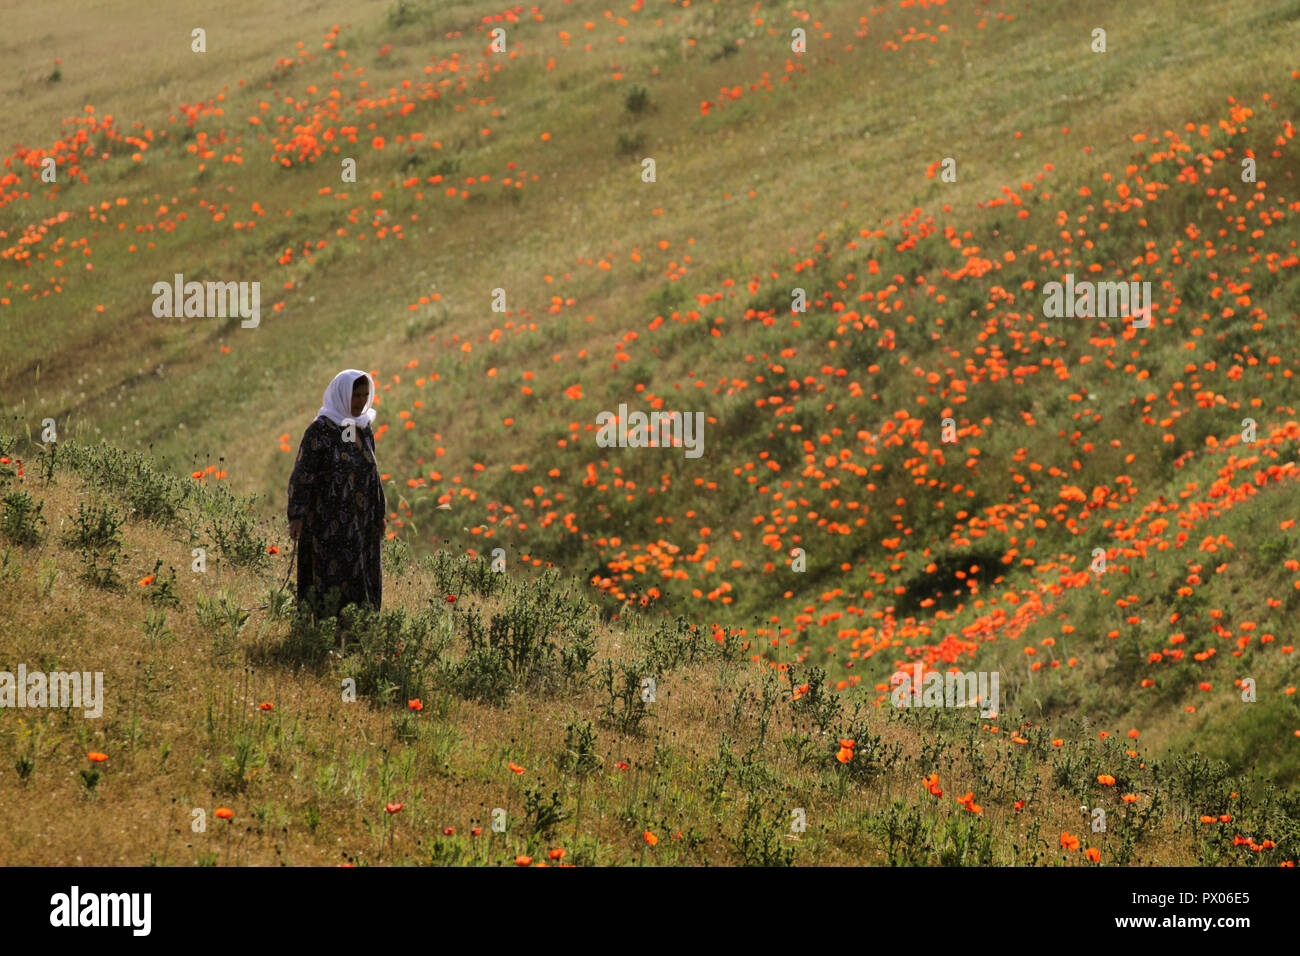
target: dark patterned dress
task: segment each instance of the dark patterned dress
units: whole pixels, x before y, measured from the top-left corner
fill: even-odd
[[[386,501],[374,455],[374,436],[371,428],[356,429],[357,442],[344,442],[344,429],[321,415],[306,428],[288,484],[288,521],[303,520],[297,547],[299,602],[316,608],[319,616],[332,616],[349,603],[368,604],[378,611],[382,602],[380,547],[383,539]]]

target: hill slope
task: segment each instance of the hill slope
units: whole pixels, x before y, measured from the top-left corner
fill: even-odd
[[[4,640],[0,671],[102,672],[102,715],[88,720],[75,708],[5,710],[0,735],[0,858],[9,864],[517,864],[521,858],[583,864],[1000,864],[1103,863],[1277,863],[1294,858],[1300,826],[1294,802],[1197,758],[1152,759],[1147,741],[1086,726],[1027,723],[1006,712],[990,722],[972,708],[849,706],[805,666],[757,668],[734,638],[719,642],[686,623],[635,619],[600,626],[593,607],[549,572],[531,580],[442,552],[416,563],[389,544],[390,608],[350,621],[353,645],[333,655],[336,623],[298,620],[283,586],[288,561],[243,500],[158,471],[144,457],[73,443],[17,462],[4,460],[0,608]],[[200,548],[204,571],[185,565]]]

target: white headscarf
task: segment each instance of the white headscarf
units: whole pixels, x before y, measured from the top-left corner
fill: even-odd
[[[317,414],[328,418],[341,428],[352,422],[359,429],[371,426],[376,416],[376,411],[370,407],[375,393],[374,382],[366,372],[354,369],[347,369],[337,374],[325,390],[323,398],[324,403]],[[352,393],[355,381],[360,377],[365,377],[369,385],[369,394],[364,408],[360,415],[353,417],[351,413]]]

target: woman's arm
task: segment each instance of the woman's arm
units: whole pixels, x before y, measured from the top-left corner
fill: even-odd
[[[287,516],[292,530],[295,523],[301,528],[301,523],[310,509],[316,486],[323,481],[328,450],[328,437],[314,421],[305,431],[299,446],[296,461],[288,482]]]
[[[383,538],[386,528],[387,513],[386,506],[386,496],[376,462],[376,482],[378,490],[378,503],[377,526],[373,533],[382,543]],[[374,461],[374,440],[373,433],[369,433],[368,438],[372,461]]]

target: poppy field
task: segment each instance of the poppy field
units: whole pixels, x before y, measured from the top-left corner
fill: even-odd
[[[1203,18],[1172,2],[1049,7],[912,0],[800,7],[693,0],[540,3],[290,1],[271,11],[241,0],[220,13],[127,2],[58,22],[60,2],[14,13],[0,147],[0,863],[24,865],[595,865],[1294,866],[1300,855],[1300,529],[1300,280],[1300,3],[1224,0]],[[383,611],[312,623],[295,614],[284,486],[324,385],[345,367],[366,368],[377,382],[376,453],[388,503]],[[11,679],[22,673],[101,675],[100,716]]]

